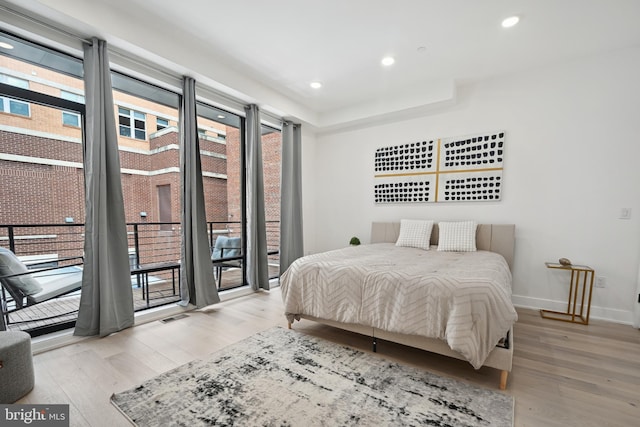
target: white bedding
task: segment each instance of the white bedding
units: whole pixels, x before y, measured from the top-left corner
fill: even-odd
[[[369,326],[387,331],[443,339],[477,369],[481,366],[489,353],[517,320],[517,314],[511,300],[511,273],[502,255],[486,251],[466,252],[442,252],[395,246],[392,242],[357,246],[306,256],[295,261],[281,277],[281,288],[287,318],[292,321],[300,315],[307,315],[323,319]]]

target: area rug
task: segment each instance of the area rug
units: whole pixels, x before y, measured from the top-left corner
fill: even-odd
[[[298,332],[276,327],[257,334],[215,353],[209,360],[192,362],[160,375],[134,388],[111,396],[112,403],[137,426],[301,426],[509,426],[513,425],[513,398],[498,392],[472,386],[387,360],[376,354],[367,353]]]

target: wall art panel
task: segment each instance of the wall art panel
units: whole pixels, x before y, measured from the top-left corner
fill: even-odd
[[[437,141],[423,141],[419,142],[411,143],[380,148],[376,150],[375,157],[375,173],[392,174],[413,173],[429,171],[435,171],[437,164],[436,152],[437,150]]]
[[[374,168],[375,172],[374,201],[379,204],[398,203],[451,202],[496,201],[501,199],[505,132],[494,132],[408,143],[378,148],[375,153]]]

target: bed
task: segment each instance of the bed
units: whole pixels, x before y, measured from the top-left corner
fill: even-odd
[[[282,296],[289,327],[297,320],[307,319],[373,337],[374,350],[378,338],[468,361],[476,369],[486,366],[500,370],[500,389],[505,389],[512,366],[513,348],[513,325],[518,317],[511,301],[511,267],[513,262],[515,225],[474,224],[476,251],[438,251],[439,225],[433,224],[425,248],[396,246],[401,232],[401,223],[374,222],[371,231],[371,244],[349,247],[303,257],[295,261],[281,277]]]

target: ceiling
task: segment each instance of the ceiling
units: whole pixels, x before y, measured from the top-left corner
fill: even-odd
[[[455,103],[456,87],[490,78],[618,49],[640,46],[640,0],[380,0],[246,0],[242,1],[192,0],[54,0],[24,1],[9,0],[15,5],[46,17],[83,36],[100,36],[115,46],[156,62],[179,73],[190,74],[233,96],[260,104],[278,114],[295,117],[319,128],[330,128],[425,107]],[[513,28],[503,29],[500,22],[510,15],[519,15],[520,23]],[[384,68],[380,62],[385,55],[394,56],[396,63]],[[311,81],[322,81],[322,89],[311,89]]]

